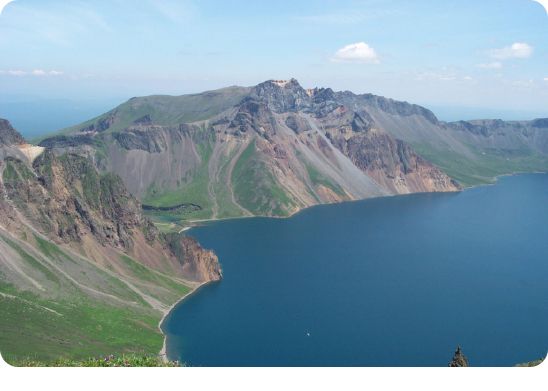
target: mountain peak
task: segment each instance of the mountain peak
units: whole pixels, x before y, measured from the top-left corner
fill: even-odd
[[[298,88],[302,88],[299,83],[295,78],[292,78],[288,80],[281,80],[271,79],[259,84],[258,86],[265,84],[275,85],[276,86],[282,88],[293,88],[297,87]]]
[[[252,96],[266,104],[268,108],[276,112],[297,111],[310,106],[310,98],[307,92],[299,83],[296,79],[292,78],[289,80],[268,80],[255,86],[252,93]]]

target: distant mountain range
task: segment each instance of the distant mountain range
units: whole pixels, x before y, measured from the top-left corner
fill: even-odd
[[[199,94],[179,96],[152,96],[135,98],[98,117],[43,140],[40,145],[51,149],[57,154],[71,152],[89,157],[100,172],[114,172],[120,176],[131,193],[148,206],[175,209],[170,215],[193,219],[234,217],[252,215],[285,216],[312,205],[386,195],[436,191],[455,191],[466,186],[492,182],[497,175],[526,171],[546,171],[548,167],[548,120],[542,119],[526,122],[507,122],[496,120],[445,123],[438,120],[432,112],[420,106],[369,94],[357,95],[350,92],[336,92],[329,88],[303,89],[295,79],[285,81],[270,80],[253,87],[231,87]]]

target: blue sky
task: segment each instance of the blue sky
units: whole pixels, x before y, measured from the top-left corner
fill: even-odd
[[[25,97],[64,99],[123,100],[132,96],[154,94],[183,94],[232,85],[253,85],[266,79],[296,77],[304,87],[329,86],[337,90],[347,89],[359,93],[369,92],[445,110],[456,108],[452,115],[485,116],[508,113],[506,117],[548,115],[548,14],[540,3],[530,0],[433,1],[368,0],[360,1],[253,1],[97,0],[93,1],[15,0],[7,5],[0,16],[0,102]]]

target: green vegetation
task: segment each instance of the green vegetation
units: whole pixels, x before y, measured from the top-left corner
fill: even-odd
[[[9,182],[14,183],[22,180],[26,180],[33,179],[34,175],[23,162],[13,158],[8,158],[4,161],[6,162],[6,166],[3,173],[3,181],[7,183]]]
[[[176,281],[169,277],[148,268],[139,263],[127,255],[120,255],[120,259],[134,277],[142,281],[146,281],[154,283],[157,286],[166,288],[177,293],[175,300],[189,293],[190,292],[190,288]]]
[[[0,344],[3,356],[9,363],[28,358],[48,361],[64,358],[82,359],[114,352],[118,354],[131,352],[149,354],[155,354],[161,349],[163,339],[157,327],[161,313],[147,308],[108,305],[99,301],[78,299],[54,300],[43,299],[29,292],[18,292],[10,285],[0,282],[0,299],[2,314],[0,318]],[[34,352],[31,358],[29,352]]]
[[[256,215],[269,215],[286,216],[292,205],[292,201],[281,187],[277,185],[276,181],[273,175],[269,170],[264,162],[259,159],[255,152],[255,143],[250,143],[235,165],[232,177],[232,181],[234,188],[234,192],[238,203]]]
[[[335,184],[320,173],[316,168],[309,164],[305,163],[305,166],[307,170],[308,175],[311,181],[314,186],[322,185],[330,189],[338,195],[344,197],[345,193],[341,187]]]
[[[45,256],[49,257],[60,256],[66,257],[66,259],[71,260],[73,260],[71,258],[66,256],[59,248],[59,247],[35,234],[34,233],[34,237],[37,243],[39,248]]]
[[[2,237],[2,240],[15,250],[21,257],[25,261],[33,268],[37,270],[43,274],[48,280],[57,284],[58,285],[60,281],[56,274],[55,274],[48,268],[29,254],[24,250],[16,243],[6,237]]]
[[[5,276],[0,273],[0,307],[2,311],[0,318],[0,343],[3,357],[11,363],[40,361],[48,363],[60,359],[80,360],[114,353],[118,355],[132,353],[143,355],[155,355],[161,349],[163,338],[157,327],[162,313],[149,305],[141,296],[128,287],[126,283],[82,258],[67,255],[63,250],[53,243],[34,234],[35,247],[51,262],[63,270],[67,275],[57,273],[49,263],[42,263],[39,257],[32,255],[23,249],[22,244],[1,235],[0,239],[14,249],[23,262],[27,264],[30,276],[45,275],[39,282],[54,280],[44,292],[23,291],[6,282]],[[190,288],[180,281],[148,268],[128,257],[122,256],[119,262],[121,266],[127,269],[127,278],[143,292],[168,305],[190,292]],[[78,284],[82,284],[105,295],[91,295]]]
[[[201,165],[192,173],[190,181],[184,184],[178,189],[161,192],[161,189],[157,189],[154,185],[149,189],[142,201],[145,204],[157,207],[169,207],[186,203],[190,203],[198,205],[203,209],[187,213],[159,212],[153,212],[150,214],[162,219],[162,216],[171,216],[177,220],[210,218],[212,205],[208,195],[209,173],[208,164],[212,151],[212,146],[210,142],[205,142],[197,145],[201,160]]]
[[[65,359],[60,359],[48,362],[33,360],[35,359],[26,359],[18,361],[12,361],[11,364],[18,367],[177,367],[184,366],[175,361],[173,362],[165,362],[156,356],[129,354],[125,355],[119,356],[112,355],[99,358],[89,358],[81,360]]]
[[[128,287],[125,283],[101,270],[96,265],[68,255],[56,245],[34,234],[34,238],[40,251],[51,261],[55,263],[68,274],[73,274],[77,279],[89,286],[95,287],[103,292],[113,294],[120,298],[136,304],[140,304],[146,307],[150,307],[148,303],[139,295]],[[87,296],[81,294],[79,290],[72,288],[70,290],[66,287],[56,292],[65,296],[86,298]]]
[[[230,87],[222,89],[196,94],[177,96],[157,95],[133,98],[110,111],[76,126],[70,127],[54,133],[32,140],[37,143],[48,137],[73,133],[93,125],[97,126],[101,123],[111,122],[106,132],[122,131],[139,119],[148,114],[153,122],[160,125],[177,126],[182,123],[186,123],[204,120],[212,117],[238,104],[249,91],[246,87]]]
[[[419,155],[430,161],[464,186],[471,186],[483,184],[493,183],[496,177],[502,175],[523,172],[545,171],[548,170],[548,158],[533,154],[529,151],[524,151],[512,152],[495,149],[487,150],[482,150],[469,146],[475,152],[475,158],[470,159],[453,151],[447,150],[439,150],[425,144],[413,145]]]

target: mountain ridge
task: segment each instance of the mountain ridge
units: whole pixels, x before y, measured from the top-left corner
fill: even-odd
[[[185,96],[183,105],[180,97],[161,97],[172,100],[170,115],[163,116],[159,104],[151,108],[150,97],[134,98],[92,121],[72,128],[62,135],[48,138],[41,142],[56,151],[70,150],[91,156],[99,170],[116,172],[135,196],[148,205],[161,208],[186,203],[200,206],[200,211],[184,217],[194,219],[236,217],[250,215],[285,216],[310,205],[366,198],[374,196],[430,191],[457,191],[464,186],[490,182],[498,175],[523,170],[546,169],[545,130],[529,124],[543,125],[542,119],[521,125],[538,133],[534,136],[517,132],[517,125],[512,123],[493,145],[485,131],[477,141],[476,122],[450,123],[439,121],[431,111],[421,106],[369,94],[356,95],[348,91],[336,92],[329,88],[304,89],[295,79],[266,81],[253,87],[236,87]],[[202,113],[188,122],[179,122],[189,111]],[[257,167],[237,165],[240,157],[246,158]],[[510,139],[517,142],[518,148],[506,148]],[[249,178],[259,185],[250,189]],[[496,125],[495,121],[487,124],[490,130]],[[205,96],[215,96],[212,104]],[[253,150],[242,153],[251,145]],[[238,174],[243,168],[246,174]]]

